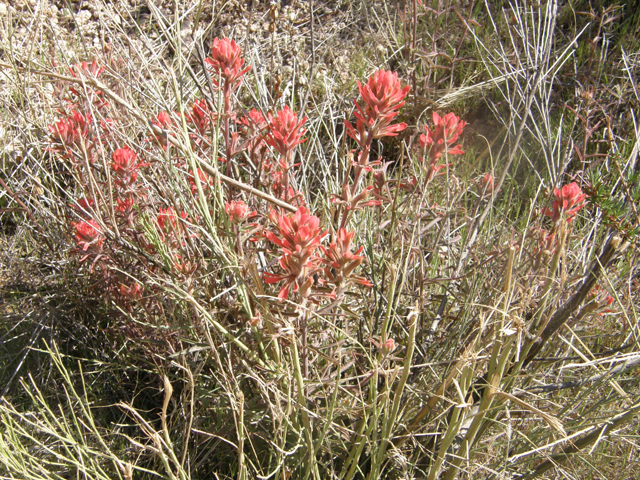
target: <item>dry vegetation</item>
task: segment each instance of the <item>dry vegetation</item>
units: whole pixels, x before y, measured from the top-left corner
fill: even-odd
[[[640,230],[639,129],[640,8],[621,3],[363,1],[165,3],[93,0],[78,3],[32,0],[15,5],[0,3],[0,407],[0,478],[41,479],[85,478],[272,479],[636,478],[639,460],[640,362],[638,234]]]

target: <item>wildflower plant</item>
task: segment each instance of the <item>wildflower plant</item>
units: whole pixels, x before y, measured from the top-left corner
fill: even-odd
[[[59,170],[49,177],[51,190],[64,185],[64,202],[55,196],[37,201],[56,213],[49,227],[87,295],[99,304],[100,328],[109,339],[109,355],[126,357],[130,363],[118,376],[145,384],[126,398],[88,401],[65,372],[69,361],[57,362],[72,400],[63,413],[77,415],[76,430],[51,424],[52,431],[63,430],[41,458],[63,464],[73,445],[97,456],[112,479],[149,475],[184,480],[212,476],[246,478],[443,478],[449,480],[493,472],[504,477],[546,464],[552,449],[584,428],[576,412],[591,411],[566,393],[562,381],[567,358],[588,359],[579,367],[610,368],[598,360],[633,345],[634,332],[624,330],[590,343],[582,337],[583,319],[608,328],[638,328],[628,309],[639,292],[636,271],[614,263],[631,236],[634,202],[625,202],[625,229],[605,231],[598,220],[605,190],[580,170],[554,176],[557,187],[545,199],[541,185],[518,181],[522,172],[501,172],[501,157],[493,148],[490,168],[461,106],[442,111],[445,101],[428,103],[428,124],[417,123],[405,104],[420,106],[421,80],[399,62],[398,72],[379,67],[357,82],[357,95],[342,130],[300,104],[298,92],[280,97],[268,93],[251,45],[216,37],[202,62],[183,63],[182,50],[174,51],[191,75],[168,71],[166,91],[129,96],[122,81],[139,75],[114,50],[54,72],[52,83],[58,97],[42,148]],[[621,182],[608,191],[633,197],[633,183]],[[10,428],[16,438],[40,441],[17,423]],[[524,151],[506,129],[504,148]],[[420,2],[414,2],[416,20],[430,14]],[[70,441],[77,432],[91,431],[90,441]],[[15,415],[0,402],[0,423]],[[96,418],[99,408],[109,409],[107,424]],[[542,397],[551,386],[561,399]],[[613,229],[617,217],[607,214],[607,226]],[[107,353],[90,365],[106,363]],[[629,279],[625,291],[617,278]]]

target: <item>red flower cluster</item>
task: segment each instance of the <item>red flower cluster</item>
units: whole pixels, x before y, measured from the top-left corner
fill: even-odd
[[[423,162],[427,159],[427,179],[430,180],[434,178],[440,170],[449,165],[438,165],[437,161],[442,156],[443,152],[449,155],[459,155],[464,153],[460,145],[452,146],[458,139],[467,123],[466,121],[462,120],[453,113],[449,113],[442,117],[433,111],[434,130],[430,130],[425,124],[424,129],[427,134],[422,134],[419,138],[420,144],[424,154]]]
[[[163,130],[169,130],[172,124],[172,120],[168,113],[164,111],[160,111],[156,118],[151,119],[151,124],[158,127]],[[166,150],[168,142],[167,143],[166,133],[165,135],[154,133],[153,138]]]
[[[270,218],[277,228],[277,233],[267,231],[264,236],[270,241],[281,248],[282,255],[279,260],[279,265],[285,273],[279,274],[264,273],[265,283],[274,283],[285,282],[277,297],[282,301],[288,297],[291,289],[299,294],[302,299],[307,297],[313,284],[313,274],[319,270],[320,259],[315,253],[327,232],[321,230],[319,218],[310,214],[305,207],[301,207],[293,214],[280,214],[274,211],[270,213]]]
[[[89,63],[85,61],[76,64],[69,68],[70,73],[74,78],[78,78],[82,75],[88,77],[92,77],[96,79],[104,72],[104,67],[94,60]],[[92,103],[95,108],[101,109],[109,105],[108,104],[104,97],[104,92],[93,88],[87,84],[82,85],[90,95],[95,95]],[[78,101],[70,103],[73,105],[84,103],[84,91],[75,85],[71,85],[69,89],[75,96]]]
[[[544,214],[551,217],[556,224],[564,216],[567,222],[571,223],[576,213],[584,207],[584,201],[586,196],[575,182],[564,186],[561,189],[557,188],[554,189],[554,194],[556,198],[553,204],[553,210],[545,209]]]
[[[99,253],[101,251],[105,237],[100,231],[99,225],[93,220],[77,222],[75,225],[75,230],[76,242],[81,247],[83,252]]]
[[[177,230],[178,226],[178,221],[175,210],[171,207],[167,208],[160,208],[156,220],[158,226],[163,233],[168,233]],[[184,220],[188,216],[186,212],[181,212],[180,218]]]
[[[360,253],[362,252],[364,247],[359,247],[355,252],[351,252],[351,246],[354,235],[354,231],[350,233],[342,227],[338,232],[336,240],[330,243],[329,248],[321,247],[325,257],[322,261],[327,265],[324,272],[329,282],[339,286],[352,276],[354,271],[362,262],[364,258]],[[362,277],[353,277],[356,282],[362,285],[370,287],[374,284]]]
[[[249,218],[256,215],[256,211],[251,211],[244,201],[232,201],[225,204],[225,211],[229,218],[232,223],[240,224]]]
[[[363,175],[373,171],[372,166],[381,164],[380,160],[369,162],[371,145],[373,139],[389,136],[395,136],[407,127],[405,123],[391,124],[404,104],[404,99],[410,90],[410,86],[402,87],[396,73],[382,69],[374,73],[364,85],[358,82],[359,93],[364,103],[364,107],[355,100],[356,110],[354,114],[356,118],[356,129],[349,121],[345,120],[347,134],[356,141],[361,150],[357,160],[351,160],[354,174],[352,184],[346,177],[342,187],[342,195],[333,195],[332,202],[345,205],[340,228],[346,227],[351,212],[358,208],[381,204],[381,200],[387,198],[381,193],[387,189],[385,171],[388,165],[383,166],[377,174],[375,187],[367,187],[360,191],[360,182]],[[365,200],[372,191],[376,196],[377,200]]]
[[[133,185],[137,179],[140,167],[147,166],[149,165],[141,161],[137,162],[137,154],[127,146],[115,150],[112,155],[112,161],[111,166],[115,176],[116,185],[123,189],[128,189],[133,186]]]
[[[69,70],[72,76],[77,78],[77,73],[81,73],[85,75],[96,77],[100,76],[104,71],[104,66],[99,65],[97,61],[94,60],[90,63],[85,61],[78,63],[73,66],[69,68]]]
[[[238,85],[243,76],[250,68],[241,69],[245,61],[241,56],[241,49],[234,41],[227,38],[219,39],[215,37],[211,50],[211,56],[204,61],[211,66],[215,74],[220,77],[233,89]],[[213,78],[214,84],[218,82],[218,78]]]
[[[214,183],[213,177],[208,174],[198,167],[196,170],[201,186],[204,191],[208,190]],[[197,194],[197,186],[196,182],[195,177],[192,173],[189,173],[188,180],[192,194],[195,195]]]
[[[68,156],[68,150],[74,147],[82,149],[89,146],[88,138],[91,132],[90,127],[92,121],[90,116],[85,116],[78,112],[72,110],[71,115],[63,118],[48,127],[51,134],[51,140],[54,144],[53,149]]]
[[[345,121],[348,135],[355,140],[363,149],[368,137],[364,132],[369,129],[371,138],[379,138],[387,136],[395,136],[407,127],[405,123],[401,123],[393,125],[391,123],[398,114],[400,108],[405,104],[404,99],[410,90],[410,86],[402,87],[401,83],[398,78],[397,73],[381,69],[373,74],[364,85],[358,82],[358,88],[364,104],[364,109],[356,100],[356,130],[349,121]]]
[[[271,146],[284,158],[289,160],[295,146],[305,142],[307,140],[302,137],[306,131],[303,126],[308,117],[299,120],[297,115],[286,105],[282,110],[277,113],[275,117],[268,113],[269,125],[269,130],[265,136],[266,143]],[[291,165],[286,166],[291,168]]]
[[[191,113],[185,114],[185,119],[189,125],[193,125],[198,133],[202,136],[206,137],[211,127],[216,121],[217,117],[217,113],[210,111],[207,101],[202,99],[203,100],[196,100],[191,109]]]

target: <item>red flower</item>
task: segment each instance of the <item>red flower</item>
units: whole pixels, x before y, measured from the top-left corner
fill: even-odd
[[[277,113],[275,117],[268,113],[269,125],[270,129],[265,139],[269,145],[276,149],[279,154],[288,159],[289,152],[292,152],[295,146],[307,140],[302,138],[307,129],[301,128],[308,118],[306,117],[299,121],[297,115],[286,105],[282,110]]]
[[[270,124],[265,118],[261,111],[254,108],[250,111],[248,115],[242,117],[239,122],[242,125],[246,127],[246,135],[249,137],[246,144],[248,149],[252,154],[264,145],[264,140],[260,135],[265,128]]]
[[[284,280],[285,284],[280,291],[278,297],[281,301],[287,298],[291,289],[299,294],[301,298],[307,297],[313,284],[313,274],[319,270],[320,259],[316,256],[315,252],[326,233],[321,230],[318,217],[310,214],[305,207],[301,207],[293,214],[286,215],[271,211],[270,220],[277,225],[278,233],[268,232],[264,236],[282,249],[282,254],[279,260],[279,265],[285,273],[279,274],[264,273],[265,283],[277,283]]]
[[[225,211],[229,218],[231,222],[239,224],[245,221],[246,219],[256,215],[256,212],[250,210],[248,206],[242,201],[232,201],[226,203],[225,207]]]
[[[305,253],[307,257],[311,255],[320,244],[321,240],[328,233],[322,231],[319,225],[319,218],[310,214],[305,207],[300,207],[294,214],[284,215],[272,211],[270,215],[271,221],[277,224],[278,231],[278,235],[268,231],[265,235],[271,242],[279,246],[287,253]]]
[[[85,252],[91,249],[91,251],[98,252],[101,250],[105,238],[100,231],[99,225],[93,220],[77,222],[75,225],[76,235],[75,233],[77,243]]]
[[[205,136],[212,124],[217,118],[217,114],[211,111],[206,100],[196,100],[193,105],[190,113],[185,114],[185,116],[187,123],[194,126],[200,135]]]
[[[288,253],[283,253],[278,262],[284,273],[280,274],[264,273],[264,279],[267,284],[278,283],[284,281],[285,283],[278,295],[279,301],[284,301],[288,296],[291,290],[300,294],[302,298],[307,297],[313,284],[313,274],[318,270],[318,258],[304,259]]]
[[[116,184],[122,188],[130,187],[137,179],[139,167],[148,166],[148,164],[141,162],[143,161],[137,162],[137,154],[127,146],[123,148],[117,149],[112,153],[112,162],[111,166],[116,177]]]
[[[205,172],[199,168],[197,168],[196,171],[202,187],[203,191],[206,190],[209,186],[213,185],[214,181],[213,177],[212,177]],[[189,181],[192,194],[195,195],[197,192],[197,187],[195,179],[192,173],[189,173],[188,177],[188,181]]]
[[[240,119],[240,124],[241,124],[247,127],[252,131],[259,131],[265,128],[269,124],[260,110],[253,108],[248,115],[244,116]]]
[[[237,86],[245,73],[251,68],[249,67],[242,69],[245,60],[241,56],[241,49],[234,41],[227,38],[219,39],[215,37],[211,50],[211,56],[205,60],[212,68],[215,73],[224,79],[231,88]],[[218,82],[218,78],[213,78],[214,84]]]
[[[571,184],[563,186],[561,189],[557,188],[554,189],[554,194],[556,198],[553,204],[553,211],[545,209],[544,213],[549,216],[551,216],[554,222],[558,222],[562,217],[564,213],[567,222],[571,223],[577,212],[584,207],[584,201],[586,196],[575,182],[572,182]]]
[[[151,120],[152,125],[156,126],[163,130],[167,130],[172,126],[172,121],[168,113],[164,111],[160,111],[157,116],[157,117]],[[167,139],[165,135],[154,133],[154,138],[159,142],[162,147],[166,149],[167,145]]]
[[[424,128],[426,135],[421,135],[419,139],[422,148],[426,151],[432,162],[440,157],[445,150],[449,155],[464,154],[460,144],[452,148],[451,145],[458,139],[468,122],[462,120],[453,113],[447,113],[444,117],[440,117],[436,112],[433,112],[434,130],[430,130],[425,124]]]
[[[95,205],[95,200],[91,198],[84,197],[77,200],[76,204],[70,204],[70,206],[81,213],[85,214],[90,213],[93,209]]]
[[[156,220],[156,222],[162,232],[168,232],[174,230],[176,230],[178,226],[176,214],[175,210],[171,207],[165,209],[160,208]],[[187,218],[188,216],[186,212],[181,212],[180,217],[183,220]]]
[[[121,213],[126,213],[132,209],[135,203],[135,202],[134,198],[130,198],[122,199],[118,198],[117,201],[117,205],[116,210]]]
[[[66,148],[70,148],[73,146],[80,147],[90,134],[91,117],[83,115],[73,110],[71,116],[63,118],[56,123],[48,127],[51,133],[52,141],[62,145],[62,152]]]
[[[83,62],[78,63],[68,69],[73,77],[77,77],[77,72],[90,76],[97,77],[104,71],[104,67],[99,65],[94,59],[91,63]]]
[[[355,130],[349,121],[345,121],[348,135],[359,143],[360,147],[364,147],[364,130],[370,128],[373,138],[378,138],[386,136],[395,136],[407,127],[405,123],[391,125],[392,120],[398,115],[400,108],[405,104],[404,99],[410,90],[410,86],[402,87],[401,83],[398,78],[397,73],[381,69],[373,74],[364,85],[358,82],[359,92],[365,104],[363,109],[355,100],[356,110],[355,114],[357,121]]]
[[[104,70],[104,66],[99,65],[94,59],[91,63],[83,62],[78,63],[68,69],[74,78],[78,78],[79,74],[88,77],[98,78]],[[83,85],[88,91],[94,93],[97,97],[93,102],[96,108],[103,108],[109,104],[104,99],[104,92],[100,90],[94,90],[88,85]],[[81,98],[83,97],[84,91],[83,90],[71,85],[70,90],[76,97]]]
[[[346,229],[340,227],[335,241],[330,243],[329,248],[321,247],[325,257],[321,261],[327,265],[324,271],[330,282],[339,285],[351,277],[354,271],[362,262],[364,258],[360,253],[362,252],[364,247],[359,247],[355,252],[351,252],[351,245],[355,232],[348,233]],[[373,286],[367,280],[359,277],[354,277],[357,282],[364,285]]]

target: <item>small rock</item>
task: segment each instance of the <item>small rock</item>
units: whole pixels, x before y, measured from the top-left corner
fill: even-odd
[[[79,25],[83,25],[89,21],[92,15],[90,14],[92,13],[87,10],[81,10],[76,16],[76,20]]]

